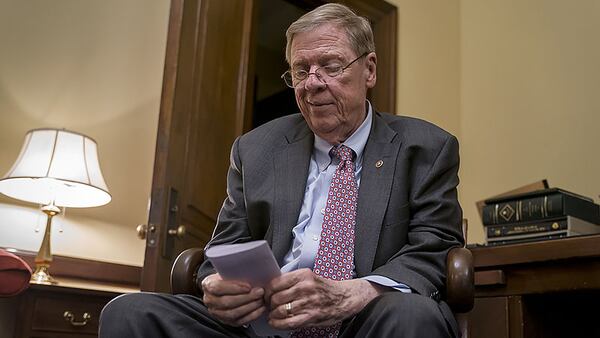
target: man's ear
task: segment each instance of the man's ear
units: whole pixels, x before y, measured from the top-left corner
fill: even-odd
[[[365,57],[366,59],[366,71],[365,69],[366,77],[366,82],[367,88],[372,88],[375,86],[376,82],[376,69],[377,57],[375,52],[371,52]]]

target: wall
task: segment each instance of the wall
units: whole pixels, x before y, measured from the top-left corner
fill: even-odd
[[[455,0],[387,0],[398,8],[398,75],[397,110],[398,114],[422,118],[438,125],[455,135],[459,136],[460,132],[459,114],[460,110],[459,94],[460,60],[459,3]]]
[[[388,0],[399,8],[399,67],[398,110],[400,114],[420,117],[433,122],[458,136],[461,146],[461,162],[459,196],[465,217],[469,219],[469,242],[484,242],[483,229],[475,205],[475,201],[545,178],[550,184],[597,199],[600,189],[600,156],[595,156],[600,139],[598,128],[600,124],[600,45],[597,41],[600,34],[600,2],[593,0],[570,1],[554,0],[454,0]]]
[[[89,0],[25,1],[11,0],[0,2],[0,131],[0,175],[6,173],[16,159],[27,130],[42,127],[66,128],[86,134],[97,140],[101,167],[113,199],[108,205],[96,208],[68,209],[65,217],[58,217],[53,228],[52,248],[55,254],[137,265],[143,265],[144,242],[135,237],[135,226],[147,221],[147,209],[152,173],[164,59],[169,2],[161,0]],[[45,221],[42,213],[34,206],[5,198],[0,198],[0,246],[37,251],[42,238]]]
[[[476,242],[483,242],[483,229],[474,205],[475,201],[547,177],[551,186],[559,187],[597,199],[600,189],[600,159],[597,148],[600,143],[600,43],[600,2],[595,0],[564,1],[560,0],[462,0],[460,20],[461,30],[461,103],[460,126],[462,167],[461,172],[461,202],[471,225],[470,238]]]

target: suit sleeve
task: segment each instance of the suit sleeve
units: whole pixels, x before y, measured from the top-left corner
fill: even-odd
[[[371,274],[384,276],[407,285],[415,292],[439,300],[445,281],[446,257],[449,250],[464,243],[461,230],[462,212],[457,199],[458,172],[459,164],[458,142],[454,136],[448,136],[442,144],[432,161],[419,166],[414,185],[410,190],[410,204],[411,216],[408,226],[407,243],[384,264],[374,270]]]

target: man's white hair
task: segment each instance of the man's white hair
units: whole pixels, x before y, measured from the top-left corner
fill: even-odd
[[[299,33],[307,32],[325,24],[333,24],[343,29],[346,33],[351,47],[358,57],[367,52],[375,52],[374,38],[371,26],[367,19],[358,15],[345,5],[333,3],[329,3],[318,7],[304,15],[290,25],[286,32],[286,37],[287,41],[286,48],[286,60],[290,65],[291,59],[291,47],[294,36]]]

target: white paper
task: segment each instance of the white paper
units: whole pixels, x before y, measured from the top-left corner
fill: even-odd
[[[280,269],[266,241],[260,240],[250,242],[235,244],[226,244],[213,246],[207,249],[205,253],[206,258],[210,260],[215,269],[224,280],[238,280],[247,282],[253,287],[264,287],[274,278],[282,274]],[[285,337],[289,336],[289,332],[275,329],[268,324],[267,317],[266,313],[249,324],[257,335],[262,336],[268,336],[277,335]]]

